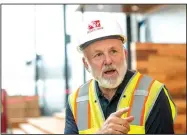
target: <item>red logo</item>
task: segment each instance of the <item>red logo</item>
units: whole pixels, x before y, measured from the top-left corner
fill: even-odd
[[[92,21],[89,25],[88,23],[88,33],[92,32],[96,30],[103,29],[103,27],[101,27],[100,20],[94,20],[96,21]]]

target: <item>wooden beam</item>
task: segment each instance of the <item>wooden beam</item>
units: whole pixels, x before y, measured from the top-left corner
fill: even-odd
[[[159,11],[160,8],[165,6],[167,5],[156,4],[152,5],[154,4],[149,5],[147,4],[138,4],[140,5],[134,4],[125,4],[123,7],[122,11],[128,14],[129,13],[150,13],[154,12]]]

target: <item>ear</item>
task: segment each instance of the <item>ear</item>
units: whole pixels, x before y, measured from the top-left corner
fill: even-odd
[[[126,58],[128,57],[128,53],[126,49],[124,49],[124,53]]]
[[[88,65],[88,64],[84,57],[82,59],[84,66],[85,67],[87,71],[89,71],[88,68],[89,70]]]

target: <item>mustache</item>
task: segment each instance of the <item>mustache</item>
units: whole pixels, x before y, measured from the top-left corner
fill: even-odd
[[[104,66],[102,70],[102,72],[110,71],[111,70],[116,70],[116,66],[112,65],[106,65],[108,66]]]

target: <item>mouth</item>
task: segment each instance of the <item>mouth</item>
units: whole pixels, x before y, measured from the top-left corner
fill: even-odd
[[[115,72],[117,70],[111,69],[113,70],[108,70],[103,73],[107,74],[110,74]]]
[[[112,76],[116,74],[118,72],[114,69],[109,70],[105,71],[104,70],[104,75],[107,76]]]

